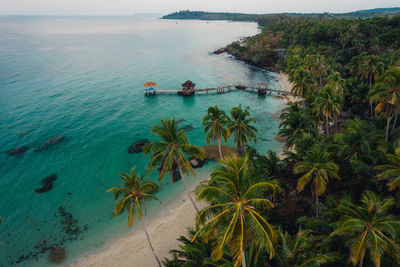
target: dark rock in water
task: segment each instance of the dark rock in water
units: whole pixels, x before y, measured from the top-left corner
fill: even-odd
[[[9,155],[17,156],[27,151],[28,149],[28,147],[27,146],[24,146],[20,147],[14,148],[6,152]]]
[[[47,184],[46,184],[41,187],[34,190],[36,194],[37,193],[40,194],[40,193],[44,193],[51,190],[52,188],[53,190],[53,183],[49,183]]]
[[[48,176],[42,180],[42,184],[44,185],[47,184],[52,183],[57,179],[57,175],[56,174],[52,174]]]
[[[57,175],[55,174],[51,174],[42,180],[42,187],[35,189],[35,193],[43,193],[51,190],[52,188],[53,190],[53,182],[57,179]]]
[[[138,153],[143,152],[143,149],[146,144],[150,143],[151,142],[147,139],[141,139],[143,140],[139,140],[132,144],[128,149],[128,153]]]
[[[220,48],[216,50],[213,52],[211,53],[216,55],[221,54],[227,52],[227,48],[225,47],[221,48]]]
[[[183,119],[180,119],[176,122],[179,123],[181,123],[187,120]]]
[[[187,132],[189,132],[195,129],[194,128],[192,125],[188,125],[186,126],[178,129],[181,130],[182,130],[182,129],[186,131]]]
[[[66,256],[65,247],[55,246],[53,246],[50,251],[49,258],[47,259],[51,262],[59,264],[60,263],[64,260],[65,260]]]
[[[65,136],[61,135],[57,135],[59,136],[55,136],[51,138],[50,138],[43,143],[40,147],[36,148],[35,147],[35,151],[39,151],[46,150],[51,146],[56,144],[59,143],[65,139]]]
[[[192,156],[189,160],[190,163],[193,168],[201,168],[206,162],[206,160],[202,160],[199,158],[193,157]]]

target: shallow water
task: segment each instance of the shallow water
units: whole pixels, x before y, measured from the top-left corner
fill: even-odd
[[[203,145],[205,140],[200,122],[209,105],[217,105],[227,111],[239,103],[251,107],[251,113],[257,120],[258,136],[264,138],[254,145],[263,154],[269,149],[279,149],[281,145],[274,140],[279,123],[270,116],[282,107],[282,102],[269,96],[263,98],[251,93],[233,92],[221,95],[201,95],[185,98],[174,95],[144,97],[141,84],[148,81],[155,81],[163,88],[179,88],[182,82],[190,78],[200,88],[238,82],[253,84],[268,82],[274,87],[279,87],[275,75],[239,62],[226,55],[210,55],[211,51],[239,38],[256,34],[258,30],[255,23],[158,20],[154,18],[116,17],[0,17],[0,173],[0,266],[24,265],[31,266],[52,266],[41,249],[53,245],[65,245],[68,259],[62,263],[70,263],[88,252],[102,247],[108,240],[129,230],[125,216],[112,219],[113,196],[105,190],[119,184],[118,171],[128,172],[134,164],[140,172],[144,171],[149,158],[140,154],[128,154],[127,149],[135,140],[152,137],[149,132],[150,126],[163,118],[175,117],[186,120],[181,126],[193,125],[195,129],[187,134],[193,144]],[[160,199],[167,202],[182,189],[181,181],[172,186],[168,176],[161,183]],[[37,194],[33,191],[41,185],[41,180],[53,172],[58,176],[53,189],[45,193]],[[49,138],[57,135],[65,135],[65,140],[40,152],[33,151]],[[30,147],[27,152],[17,157],[5,155],[9,149],[24,145]],[[210,164],[199,171],[197,177],[205,177],[214,166]],[[152,216],[156,216],[163,208],[154,206]],[[157,181],[154,173],[148,178]]]

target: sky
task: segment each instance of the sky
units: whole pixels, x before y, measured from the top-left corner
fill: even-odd
[[[0,0],[0,14],[3,15],[129,15],[137,13],[156,13],[167,14],[175,11],[184,10],[220,11],[229,12],[254,13],[271,13],[294,12],[306,13],[315,12],[345,12],[364,9],[391,7],[400,7],[400,0],[273,0],[167,0]]]

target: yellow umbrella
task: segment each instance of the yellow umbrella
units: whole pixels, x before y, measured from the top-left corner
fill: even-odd
[[[143,84],[143,87],[153,87],[159,85],[153,82],[147,82]]]

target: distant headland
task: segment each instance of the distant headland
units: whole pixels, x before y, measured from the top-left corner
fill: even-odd
[[[183,11],[176,12],[163,16],[162,19],[174,19],[197,20],[219,20],[242,21],[251,21],[258,22],[262,26],[266,18],[272,16],[278,15],[278,13],[256,14],[235,13],[217,12],[191,11],[187,10],[181,10]],[[378,8],[365,10],[361,10],[344,13],[279,13],[282,15],[286,15],[296,17],[300,16],[317,17],[321,16],[335,18],[366,18],[387,15],[392,15],[400,12],[400,7],[395,7],[391,8]]]

